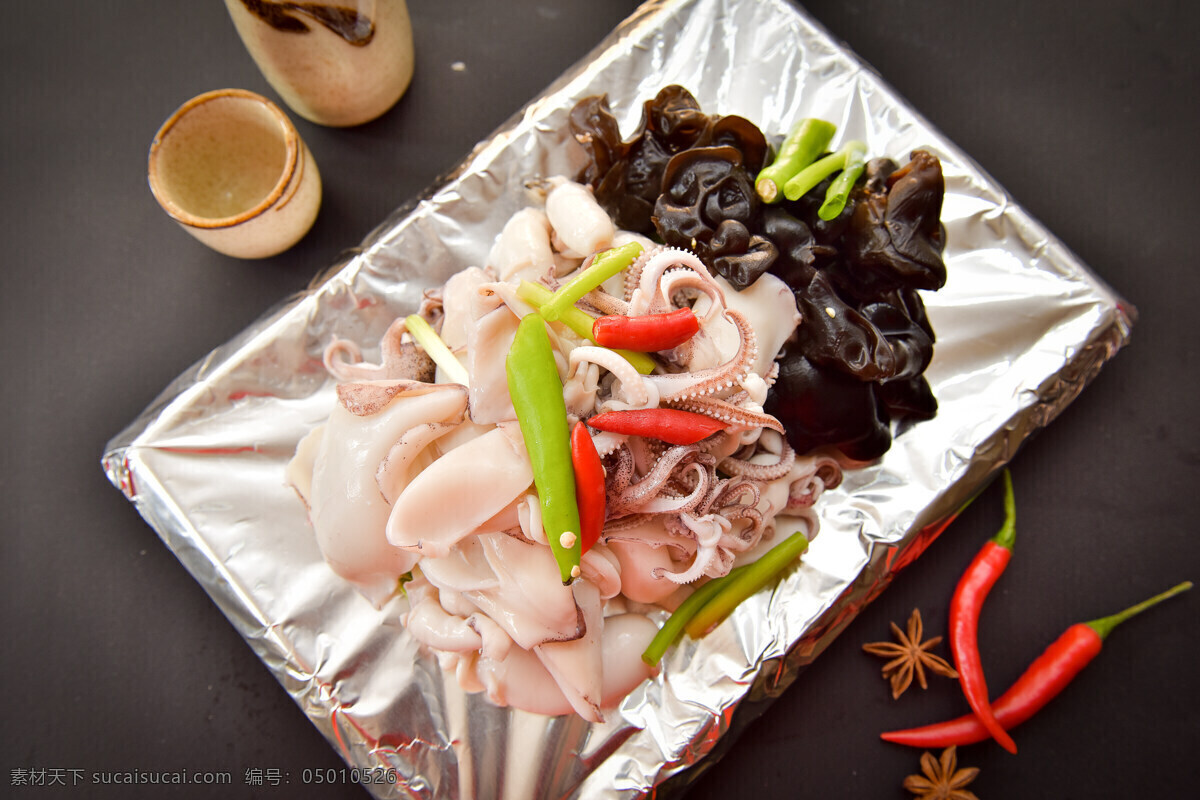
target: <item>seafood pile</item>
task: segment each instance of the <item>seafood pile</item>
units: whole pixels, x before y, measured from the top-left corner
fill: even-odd
[[[825,489],[838,485],[848,458],[872,457],[855,431],[843,452],[792,432],[773,410],[794,400],[772,388],[805,336],[806,302],[789,278],[823,276],[834,286],[818,259],[837,260],[810,230],[804,247],[787,245],[806,224],[786,211],[736,210],[739,175],[760,169],[771,148],[746,120],[705,117],[672,88],[664,104],[684,110],[669,120],[647,108],[666,140],[640,135],[641,148],[618,142],[602,102],[583,102],[571,122],[590,115],[596,135],[574,127],[592,162],[584,174],[532,182],[529,205],[511,216],[482,265],[466,268],[426,295],[418,313],[394,321],[379,344],[379,360],[368,362],[353,342],[336,339],[324,350],[325,367],[338,383],[330,418],[301,441],[286,473],[304,504],[326,562],[378,608],[406,593],[405,626],[469,692],[484,692],[492,702],[544,714],[575,713],[594,722],[652,673],[654,666],[642,657],[664,611],[674,611],[700,586],[756,559],[792,533],[815,538],[819,525],[814,506]],[[903,312],[859,313],[840,296],[817,299],[827,320],[845,308],[863,319],[885,321],[873,360],[891,364],[865,381],[873,404],[877,386],[917,378],[928,356],[904,347],[914,339],[899,316],[921,329],[917,292],[882,275],[870,291],[873,303],[899,302]],[[885,218],[893,168],[876,168],[846,208],[851,218],[880,194]],[[690,198],[698,224],[682,225],[683,237],[654,228],[654,221],[689,214],[663,205]],[[600,467],[574,470],[575,487],[568,486],[574,452],[550,449],[573,427],[569,447],[592,451]],[[700,201],[696,171],[715,176],[710,193],[732,207],[731,213]],[[634,151],[660,153],[658,178],[628,166]],[[604,346],[597,319],[626,332],[617,345]],[[661,187],[651,204],[633,176]],[[871,406],[871,428],[888,426],[878,403]],[[601,509],[584,509],[584,498],[599,494]],[[687,147],[670,143],[687,128]],[[816,365],[812,347],[799,356]]]

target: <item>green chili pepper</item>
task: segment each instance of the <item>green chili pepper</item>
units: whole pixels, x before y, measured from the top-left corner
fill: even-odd
[[[827,190],[825,200],[818,210],[818,215],[822,220],[829,221],[835,219],[844,209],[848,196],[854,185],[865,169],[865,161],[866,149],[863,143],[855,141],[847,144],[846,160],[841,173],[831,183]]]
[[[558,321],[565,325],[578,335],[595,344],[593,329],[595,318],[573,305],[569,305],[561,311]],[[522,280],[518,287],[517,296],[539,310],[554,297],[549,289],[539,284]],[[654,371],[655,363],[648,354],[622,349],[613,350],[624,358],[641,374],[649,374]]]
[[[598,287],[605,281],[630,266],[643,249],[641,244],[633,241],[622,246],[597,253],[593,258],[591,264],[572,280],[558,290],[553,296],[539,311],[542,317],[548,321],[558,320],[562,313],[589,292]]]
[[[719,592],[684,626],[687,633],[697,639],[723,619],[738,605],[765,585],[808,548],[809,542],[802,533],[797,532],[773,548],[753,563],[746,565],[744,571],[734,576],[732,570]]]
[[[755,189],[765,203],[778,203],[784,198],[781,189],[789,180],[814,161],[828,145],[836,131],[836,125],[814,117],[801,120],[794,125],[782,145],[778,155],[771,165],[761,170],[756,178]]]
[[[818,160],[801,171],[784,185],[784,193],[788,200],[797,200],[830,175],[846,167],[848,156],[853,152],[860,150],[865,151],[865,144],[858,141],[852,141],[846,143],[836,152]]]
[[[570,437],[562,386],[544,321],[537,315],[530,314],[521,319],[506,361],[506,371],[508,386],[530,460],[541,509],[543,526],[565,586],[578,576],[581,555],[580,526],[571,458]]]

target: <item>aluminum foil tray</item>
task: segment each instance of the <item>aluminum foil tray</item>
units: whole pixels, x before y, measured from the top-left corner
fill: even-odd
[[[213,598],[278,680],[352,767],[396,774],[399,782],[368,785],[379,796],[516,798],[664,796],[687,783],[687,770],[779,694],[886,585],[938,535],[956,510],[1010,459],[1023,441],[1053,419],[1127,340],[1135,313],[965,155],[801,11],[782,0],[665,0],[646,3],[585,58],[474,150],[450,177],[377,228],[349,261],[332,266],[307,294],[284,304],[176,379],[142,415],[110,442],[102,459],[106,472]],[[320,365],[321,349],[335,333],[371,349],[394,316],[414,310],[424,289],[483,259],[506,219],[524,204],[527,179],[575,171],[582,157],[565,134],[566,112],[580,97],[605,92],[627,136],[639,123],[641,103],[669,82],[685,85],[709,113],[744,115],[775,137],[801,116],[836,121],[841,136],[863,139],[872,153],[903,158],[917,146],[938,154],[945,170],[948,284],[924,299],[939,340],[927,375],[941,408],[936,418],[898,431],[893,447],[878,464],[848,472],[842,485],[822,498],[820,534],[798,568],[773,590],[758,593],[706,639],[685,641],[666,655],[661,674],[634,691],[603,726],[497,708],[479,696],[464,694],[395,622],[402,599],[378,612],[327,568],[283,470],[299,439],[328,414],[334,386]]]

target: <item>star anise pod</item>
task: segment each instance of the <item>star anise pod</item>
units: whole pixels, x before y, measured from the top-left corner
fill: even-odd
[[[921,800],[979,800],[975,794],[964,787],[973,781],[980,771],[976,767],[957,769],[956,746],[951,746],[942,752],[940,759],[935,759],[930,752],[923,753],[920,763],[922,775],[908,775],[903,782],[904,788],[914,794]]]
[[[922,689],[927,689],[926,669],[944,677],[957,678],[958,674],[946,660],[929,651],[943,640],[941,635],[922,642],[923,627],[919,609],[914,609],[907,625],[907,633],[903,632],[893,621],[890,625],[897,642],[880,642],[863,645],[865,652],[892,659],[882,668],[882,676],[890,681],[893,699],[898,698],[911,684],[914,674]]]

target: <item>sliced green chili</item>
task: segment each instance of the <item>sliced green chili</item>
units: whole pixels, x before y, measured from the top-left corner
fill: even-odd
[[[465,385],[469,385],[469,374],[443,341],[423,317],[413,314],[405,318],[405,325],[408,331],[429,356],[453,382]]]
[[[761,170],[756,178],[755,187],[760,198],[766,203],[777,203],[783,199],[782,189],[789,180],[814,161],[819,154],[825,150],[836,131],[836,126],[832,123],[817,118],[805,118],[795,124],[782,144],[778,155],[771,165]]]
[[[866,151],[864,143],[855,141],[848,144],[845,163],[840,174],[831,183],[826,192],[825,200],[818,210],[818,216],[823,220],[829,221],[835,219],[844,209],[848,196],[854,185],[865,169],[865,161]]]
[[[539,312],[543,318],[549,321],[558,320],[562,313],[589,292],[598,287],[605,281],[630,266],[643,249],[639,242],[630,242],[622,246],[597,253],[593,258],[591,264],[572,280],[555,292],[551,300],[544,305]]]
[[[846,143],[836,152],[818,160],[801,171],[784,185],[784,193],[788,200],[797,200],[808,192],[828,176],[845,168],[847,161],[847,157],[851,152],[860,148],[865,152],[865,145],[857,140]]]
[[[573,304],[563,309],[558,320],[580,336],[595,344],[593,330],[594,318]],[[554,296],[549,289],[542,285],[522,280],[517,289],[517,296],[539,310]],[[651,374],[655,367],[655,363],[651,357],[644,353],[621,349],[614,350],[628,361],[640,374]]]
[[[578,576],[581,555],[580,526],[571,458],[570,435],[562,387],[544,321],[538,315],[528,314],[520,322],[506,360],[506,373],[509,390],[531,464],[545,532],[565,586]]]
[[[797,532],[770,550],[756,561],[745,566],[744,571],[734,576],[732,571],[716,595],[697,612],[685,626],[686,633],[697,639],[723,619],[738,605],[763,587],[807,549],[809,542],[802,533]]]

